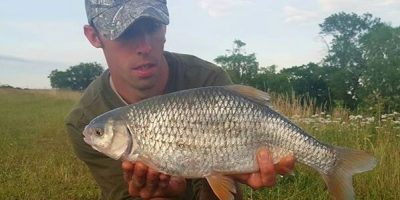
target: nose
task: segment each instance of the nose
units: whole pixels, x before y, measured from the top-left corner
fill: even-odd
[[[151,42],[151,36],[145,34],[137,41],[136,52],[139,55],[146,55],[150,53],[152,49]]]

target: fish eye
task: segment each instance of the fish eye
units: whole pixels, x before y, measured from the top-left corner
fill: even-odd
[[[95,134],[98,136],[102,136],[103,134],[103,132],[99,130],[95,130]]]

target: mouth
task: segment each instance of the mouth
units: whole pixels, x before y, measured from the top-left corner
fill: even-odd
[[[84,138],[83,139],[87,144],[92,145],[90,137],[90,133],[89,135],[88,130],[85,126],[84,132],[83,130],[83,134]]]
[[[83,139],[88,145],[91,145],[91,140],[89,138],[85,136]]]
[[[146,64],[140,65],[137,67],[131,68],[132,71],[137,77],[142,78],[148,78],[152,76],[156,73],[157,69],[156,64],[152,63],[148,63]]]

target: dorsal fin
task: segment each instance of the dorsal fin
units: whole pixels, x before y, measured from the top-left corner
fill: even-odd
[[[270,106],[270,98],[269,94],[265,92],[249,86],[241,85],[230,85],[226,86],[223,86],[227,89],[237,93],[250,99],[260,104]]]

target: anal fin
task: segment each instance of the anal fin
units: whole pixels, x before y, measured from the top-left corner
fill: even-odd
[[[211,188],[217,197],[221,200],[232,200],[234,199],[234,195],[237,191],[236,190],[235,181],[231,178],[218,174],[216,175],[207,176],[206,178]]]

